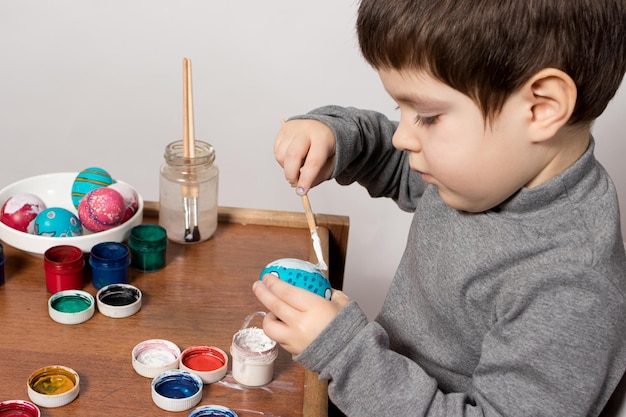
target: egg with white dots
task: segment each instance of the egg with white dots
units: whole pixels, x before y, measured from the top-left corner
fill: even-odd
[[[260,278],[262,280],[264,275],[269,274],[273,274],[283,281],[300,288],[305,289],[330,301],[332,293],[332,288],[328,279],[317,266],[310,262],[299,259],[291,258],[283,258],[270,263],[261,271]]]
[[[42,236],[55,237],[65,237],[82,236],[82,227],[78,217],[68,210],[64,208],[56,207],[52,207],[46,209],[39,213],[35,219],[35,234]]]

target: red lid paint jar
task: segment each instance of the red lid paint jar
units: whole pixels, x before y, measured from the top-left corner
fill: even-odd
[[[228,367],[228,356],[224,351],[216,347],[201,345],[199,346],[192,346],[184,350],[181,354],[179,368],[183,370],[189,371],[194,373],[200,377],[204,384],[210,384],[221,380],[226,374]]]
[[[6,257],[4,254],[2,245],[0,242],[0,285],[1,287],[4,283],[5,279],[4,266]]]
[[[45,251],[43,263],[45,273],[47,289],[49,293],[55,293],[66,290],[80,290],[83,286],[83,271],[85,263],[81,248],[69,245],[54,246]]]
[[[103,242],[92,247],[89,261],[92,272],[92,283],[97,290],[112,284],[127,284],[128,280],[130,260],[130,252],[128,246],[122,243],[116,242]]]
[[[39,408],[34,404],[28,401],[20,400],[10,400],[1,402],[0,403],[0,417],[39,417],[41,416]]]
[[[168,242],[166,229],[160,225],[154,224],[143,224],[134,227],[131,231],[129,239],[129,245],[131,253],[131,263],[134,268],[140,271],[147,272],[157,271],[163,268],[166,262],[166,249]]]

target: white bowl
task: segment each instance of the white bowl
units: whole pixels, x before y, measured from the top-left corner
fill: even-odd
[[[83,235],[72,237],[60,237],[40,236],[23,232],[12,228],[0,222],[0,240],[13,247],[34,255],[43,256],[44,252],[51,247],[59,245],[71,245],[79,248],[85,253],[89,253],[92,247],[99,243],[108,241],[123,242],[129,237],[132,228],[142,223],[144,203],[138,192],[138,210],[129,220],[118,226],[102,232],[93,233],[83,228]],[[78,173],[67,172],[46,174],[30,177],[13,183],[0,190],[0,208],[11,197],[20,193],[31,193],[41,198],[48,208],[53,207],[59,207],[67,209],[77,216],[77,212],[71,200],[71,190],[75,179]]]

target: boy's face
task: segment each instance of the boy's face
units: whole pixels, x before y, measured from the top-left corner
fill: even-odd
[[[533,114],[525,105],[523,98],[515,93],[508,99],[503,108],[492,123],[486,122],[479,107],[467,96],[423,72],[411,71],[379,70],[379,75],[387,91],[398,105],[401,113],[399,126],[393,137],[394,147],[408,152],[411,169],[420,173],[424,181],[436,186],[443,201],[453,208],[473,212],[480,212],[496,206],[521,188],[530,184],[541,168],[536,149],[528,138],[528,123]]]

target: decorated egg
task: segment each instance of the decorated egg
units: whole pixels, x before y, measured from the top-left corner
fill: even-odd
[[[35,228],[34,221],[39,213],[47,208],[45,204],[37,195],[26,193],[20,193],[9,198],[2,207],[0,214],[0,221],[10,227],[17,230],[31,234],[35,233]]]
[[[283,258],[270,263],[261,272],[260,279],[262,280],[264,275],[268,274],[272,274],[284,281],[301,288],[308,290],[325,298],[330,300],[332,293],[332,289],[329,281],[317,266],[307,261],[291,258]]]
[[[82,228],[78,218],[73,213],[66,209],[57,207],[52,207],[44,210],[37,215],[34,224],[35,234],[43,236],[56,237],[65,237],[82,236]]]
[[[72,185],[71,194],[72,202],[77,209],[80,203],[80,202],[87,193],[97,188],[106,187],[114,183],[114,181],[109,173],[101,168],[95,167],[91,167],[83,170],[77,175]]]
[[[123,183],[115,183],[108,186],[108,188],[114,189],[120,193],[123,198],[125,206],[125,211],[122,223],[126,221],[132,217],[136,212],[138,208],[138,196],[134,189],[130,185]]]
[[[122,195],[117,191],[107,187],[97,188],[87,193],[80,202],[78,209],[78,215],[81,222],[85,228],[93,232],[98,232],[110,229],[121,224],[124,217],[125,209],[125,204]]]

